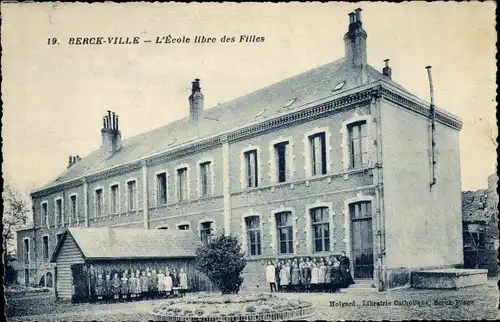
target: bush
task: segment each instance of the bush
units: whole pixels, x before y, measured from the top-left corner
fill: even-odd
[[[246,265],[245,255],[237,238],[232,236],[225,236],[221,235],[208,243],[198,248],[196,252],[196,265],[197,269],[207,275],[211,282],[215,284],[223,294],[239,293],[238,292],[243,281],[241,274]]]
[[[195,310],[195,314],[200,316],[203,315],[204,315],[204,310],[203,310],[199,308]]]
[[[247,306],[245,311],[251,313],[256,312],[256,310],[255,306],[251,305]]]

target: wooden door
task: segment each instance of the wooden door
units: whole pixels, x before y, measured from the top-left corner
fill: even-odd
[[[371,210],[371,202],[362,202],[351,205],[351,216],[352,246],[354,278],[361,279],[372,279],[373,277],[374,266],[373,253],[373,236]]]
[[[74,264],[71,266],[73,291],[72,300],[75,302],[84,302],[89,300],[89,293],[88,276],[87,265],[83,263],[81,264]]]

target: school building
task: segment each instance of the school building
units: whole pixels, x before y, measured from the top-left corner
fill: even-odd
[[[68,227],[91,228],[99,227],[190,230],[204,241],[209,235],[222,233],[239,236],[248,258],[243,287],[265,286],[265,262],[269,259],[326,256],[344,251],[351,260],[354,278],[369,280],[380,290],[408,285],[410,271],[421,268],[462,266],[463,262],[459,144],[459,132],[463,124],[459,118],[415,96],[393,80],[389,63],[381,72],[367,64],[367,33],[362,22],[361,8],[349,13],[349,23],[344,37],[345,57],[211,108],[206,108],[200,80],[193,80],[191,93],[186,94],[190,116],[134,137],[123,138],[117,113],[109,112],[102,121],[102,147],[83,158],[72,156],[67,169],[48,185],[32,192],[35,227],[18,231],[18,258],[22,261],[21,280],[36,283],[43,277],[54,272],[55,263],[50,262],[51,254]]]

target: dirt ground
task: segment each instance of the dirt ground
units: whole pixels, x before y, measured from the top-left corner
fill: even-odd
[[[455,290],[424,290],[406,289],[387,292],[364,294],[343,293],[335,294],[313,293],[315,294],[289,293],[283,294],[284,297],[299,298],[315,303],[316,313],[312,320],[458,320],[495,319],[499,317],[497,306],[499,302],[499,293],[496,280],[492,279],[485,285]],[[54,301],[52,294],[34,294],[24,296],[6,297],[7,306],[4,311],[9,321],[47,321],[62,320],[71,321],[75,320],[122,321],[126,320],[140,321],[150,319],[149,312],[154,305],[158,305],[162,300],[143,301],[123,303],[93,304],[73,304]]]

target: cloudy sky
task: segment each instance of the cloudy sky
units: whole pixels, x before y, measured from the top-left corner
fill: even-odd
[[[496,159],[495,148],[490,136],[496,136],[495,107],[495,56],[494,3],[418,3],[397,4],[378,3],[230,4],[146,4],[138,3],[116,4],[2,4],[2,67],[4,178],[20,191],[28,192],[50,181],[66,168],[68,155],[85,155],[100,147],[100,132],[103,114],[109,109],[117,111],[120,116],[122,136],[126,138],[187,116],[190,83],[195,77],[201,78],[206,107],[210,107],[344,56],[343,36],[347,29],[347,13],[359,6],[363,8],[362,19],[368,35],[368,63],[381,70],[384,58],[390,58],[394,80],[422,98],[428,100],[428,86],[425,65],[432,65],[436,104],[460,117],[464,122],[461,138],[462,186],[464,190],[484,188],[488,175],[494,172]],[[197,35],[211,37],[250,35],[266,38],[263,43],[172,44],[154,44],[156,36],[193,37]],[[69,46],[69,37],[114,37],[136,37],[154,40],[150,44],[130,45]],[[47,45],[48,38],[57,38],[59,45]]]

